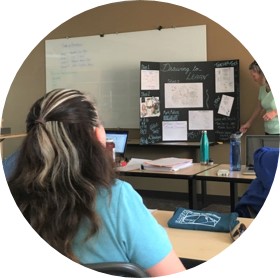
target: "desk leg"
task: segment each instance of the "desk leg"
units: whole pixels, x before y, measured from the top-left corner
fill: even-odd
[[[206,180],[201,180],[201,189],[202,203],[202,207],[204,207],[206,202],[207,188],[207,184]]]
[[[197,195],[196,180],[194,179],[190,179],[188,180],[189,190],[189,208],[192,209],[197,209]]]
[[[238,187],[237,183],[233,182],[230,182],[230,197],[231,201],[230,199],[231,205],[231,212],[233,212],[238,201]]]

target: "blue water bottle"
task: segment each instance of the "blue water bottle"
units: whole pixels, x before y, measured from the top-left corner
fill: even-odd
[[[230,170],[233,171],[240,171],[241,169],[241,139],[242,133],[235,133],[230,136]]]
[[[207,131],[202,131],[202,135],[200,141],[200,162],[203,166],[204,165],[208,164],[209,160],[209,142],[207,134]]]

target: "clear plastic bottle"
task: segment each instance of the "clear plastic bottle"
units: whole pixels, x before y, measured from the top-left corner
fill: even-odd
[[[209,160],[209,142],[208,138],[207,131],[202,131],[202,133],[200,141],[200,163],[204,165],[208,164]]]
[[[111,151],[113,161],[115,162],[115,157],[116,159],[115,154],[115,144],[113,140],[114,139],[106,139],[106,148],[107,148],[110,153]]]
[[[230,170],[233,171],[240,171],[241,169],[241,135],[236,133],[230,136]]]

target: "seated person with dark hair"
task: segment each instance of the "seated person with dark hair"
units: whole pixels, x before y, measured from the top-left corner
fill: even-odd
[[[254,218],[258,213],[262,207],[270,191],[275,175],[277,167],[279,154],[279,148],[262,147],[257,150],[254,154],[254,166],[256,174],[256,179],[253,180],[250,185],[246,192],[245,192],[236,206],[235,210],[239,215],[241,217],[245,217]]]
[[[27,134],[19,148],[19,152],[3,162],[5,172],[10,190],[22,214],[35,231],[51,246],[63,255],[74,261],[83,265],[108,262],[127,262],[135,264],[143,268],[150,277],[164,276],[181,272],[186,270],[180,259],[176,254],[166,231],[156,220],[144,204],[142,198],[134,189],[131,184],[117,178],[111,153],[106,149],[106,135],[104,127],[101,122],[95,103],[85,94],[75,89],[55,89],[39,98],[31,107],[26,120],[26,126]]]

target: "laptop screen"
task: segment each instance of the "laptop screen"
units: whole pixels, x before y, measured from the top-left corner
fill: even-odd
[[[124,130],[105,130],[106,132],[106,139],[111,139],[114,141],[115,145],[115,151],[116,155],[124,157],[125,152],[127,144],[128,136],[128,131]]]
[[[254,164],[254,152],[258,149],[262,147],[268,147],[279,148],[279,139],[280,139],[279,135],[247,135],[246,138],[246,166],[253,166]]]

